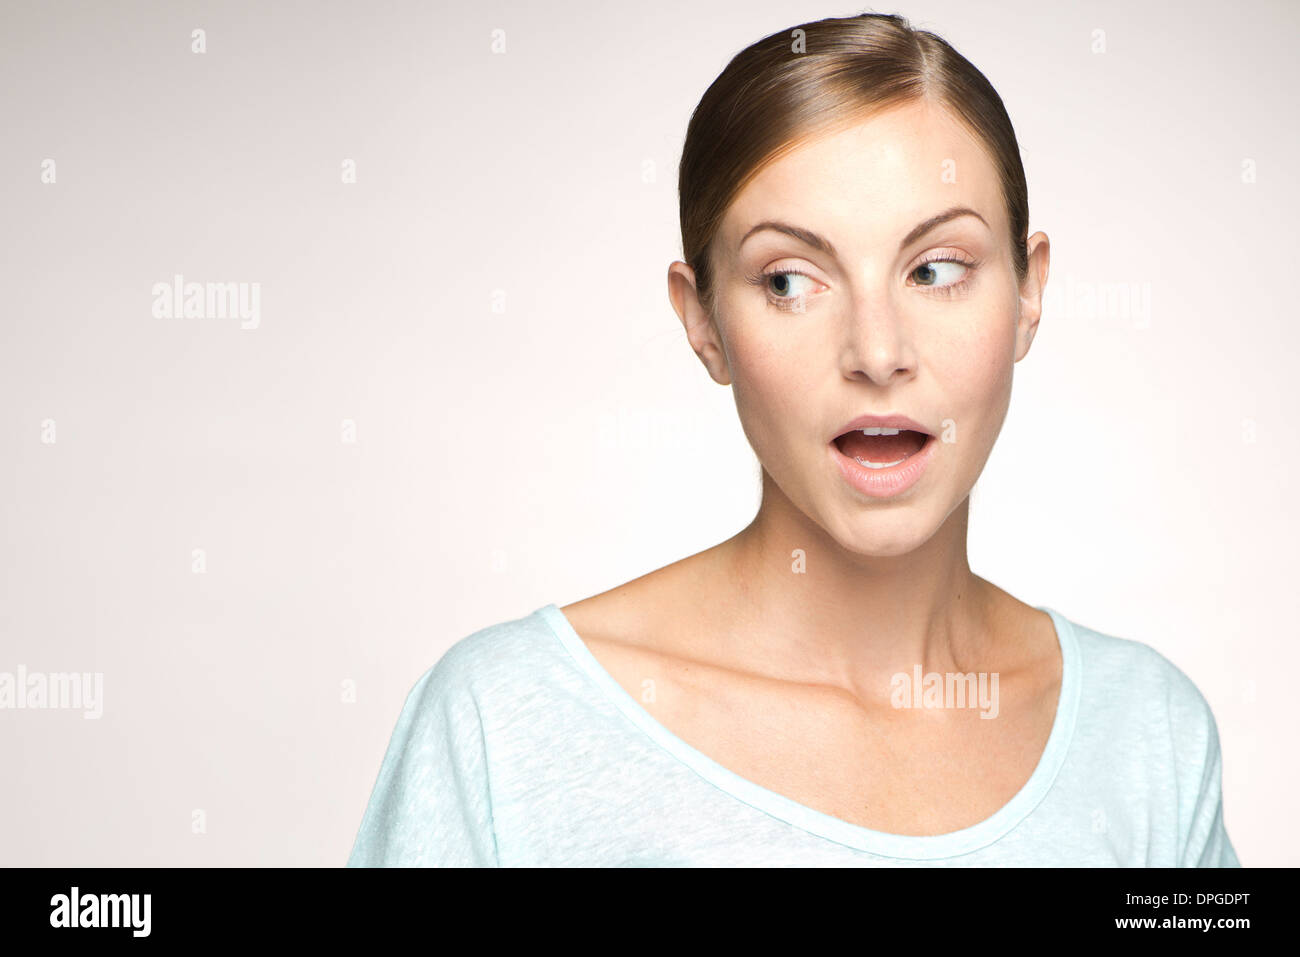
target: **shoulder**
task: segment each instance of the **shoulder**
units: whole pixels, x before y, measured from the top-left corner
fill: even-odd
[[[546,675],[553,670],[541,608],[528,615],[492,624],[457,639],[425,670],[408,692],[384,757],[349,863],[355,865],[485,865],[499,862],[494,817],[494,795],[514,762],[529,760],[529,751],[516,752],[511,749],[517,724],[531,729],[542,723],[520,713],[518,702],[531,693],[535,709],[545,717]]]
[[[1210,705],[1195,681],[1163,653],[1143,641],[1120,637],[1070,621],[1079,652],[1081,679],[1081,704],[1094,721],[1102,722],[1102,716],[1136,725],[1133,729],[1149,733],[1158,729],[1165,731],[1176,750],[1202,754],[1211,747],[1217,748],[1217,729]]]
[[[551,681],[562,680],[567,676],[565,654],[548,622],[548,605],[526,615],[493,623],[456,639],[419,678],[408,697],[408,704],[426,707],[448,702],[472,703],[480,714],[519,703],[521,696],[530,693],[535,696]]]
[[[1081,755],[1090,778],[1118,787],[1127,802],[1144,793],[1152,811],[1132,828],[1145,835],[1156,858],[1181,866],[1240,866],[1226,832],[1222,796],[1223,757],[1216,720],[1207,699],[1193,679],[1164,654],[1142,641],[1121,638],[1072,623],[1082,659],[1079,733],[1088,745]]]
[[[1208,708],[1205,698],[1193,680],[1164,654],[1151,645],[1136,639],[1120,637],[1088,627],[1072,621],[1071,625],[1075,634],[1085,672],[1095,680],[1109,679],[1112,691],[1121,697],[1124,692],[1158,696],[1179,711],[1196,712]]]
[[[447,679],[470,684],[478,688],[488,688],[496,680],[555,656],[554,637],[546,618],[547,607],[543,607],[517,618],[500,621],[478,629],[455,640],[433,666],[433,670]]]

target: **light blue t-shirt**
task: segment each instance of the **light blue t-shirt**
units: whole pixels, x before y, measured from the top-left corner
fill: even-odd
[[[1210,707],[1191,679],[1146,644],[1094,632],[1043,606],[1055,624],[1064,662],[1055,722],[1038,765],[1020,791],[994,815],[965,829],[934,836],[907,836],[874,831],[818,811],[742,778],[683,741],[650,715],[600,664],[555,604],[489,627],[458,640],[415,684],[404,702],[347,866],[1241,866],[1225,829],[1221,795],[1221,758],[1217,727]]]

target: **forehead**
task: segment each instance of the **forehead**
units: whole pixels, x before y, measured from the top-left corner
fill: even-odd
[[[982,213],[992,228],[1005,231],[1007,219],[996,169],[982,144],[945,107],[918,100],[880,112],[838,131],[820,135],[766,165],[741,191],[727,211],[721,227],[722,244],[730,253],[752,225],[769,218],[789,221],[827,236],[838,248],[869,247],[879,243],[896,243],[917,223],[953,205],[966,205]]]

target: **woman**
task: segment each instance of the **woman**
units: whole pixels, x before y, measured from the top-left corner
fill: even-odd
[[[902,18],[870,14],[806,24],[765,38],[736,56],[705,94],[690,122],[679,172],[684,260],[669,267],[669,294],[692,348],[714,381],[732,387],[742,426],[762,465],[762,504],[753,522],[728,541],[563,609],[551,605],[460,639],[409,693],[349,861],[353,865],[1238,865],[1222,816],[1217,726],[1196,685],[1150,646],[1090,631],[1049,608],[1027,605],[970,571],[965,553],[969,497],[1009,409],[1013,366],[1027,354],[1037,328],[1050,251],[1045,234],[1029,236],[1026,186],[1015,135],[1000,98],[980,73],[936,35],[912,30]]]

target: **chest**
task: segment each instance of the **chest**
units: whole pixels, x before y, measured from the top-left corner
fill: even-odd
[[[640,705],[677,738],[740,777],[805,806],[862,827],[895,834],[922,835],[947,833],[979,823],[1006,805],[1031,777],[1048,742],[1055,713],[1055,689],[1026,682],[1010,687],[1000,682],[996,717],[984,718],[976,701],[965,707],[904,707],[867,710],[851,696],[831,688],[794,685],[666,659],[642,649],[597,641],[588,644],[598,661]]]

